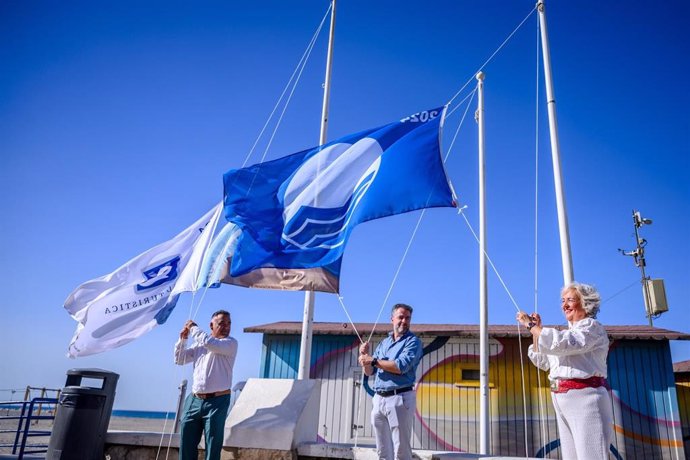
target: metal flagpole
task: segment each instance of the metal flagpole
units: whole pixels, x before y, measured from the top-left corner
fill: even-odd
[[[313,331],[313,321],[315,297],[315,291],[305,291],[304,306],[298,375],[298,379],[309,379],[310,362]],[[328,122],[332,61],[334,37],[336,5],[336,0],[332,0],[332,5],[326,66],[322,112],[320,131],[319,145],[326,144]]]
[[[561,168],[556,112],[556,106],[551,68],[550,55],[545,14],[544,0],[538,0],[537,7],[539,14],[541,39],[544,69],[551,147],[555,190],[556,194],[563,276],[565,285],[571,283],[574,279],[567,213]]]
[[[478,124],[479,184],[479,271],[480,287],[479,291],[480,307],[480,446],[480,454],[490,454],[488,413],[489,407],[489,383],[488,379],[489,367],[488,357],[489,353],[488,346],[488,301],[486,247],[486,227],[485,206],[486,202],[485,189],[485,163],[484,140],[484,100],[483,87],[484,73],[480,72],[476,75],[478,92],[478,106],[476,114],[476,120]]]

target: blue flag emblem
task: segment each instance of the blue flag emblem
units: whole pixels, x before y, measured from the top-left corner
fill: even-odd
[[[233,255],[230,270],[231,276],[241,276],[258,269],[322,269],[330,279],[327,290],[332,291],[332,279],[338,280],[342,256],[350,233],[357,224],[374,219],[428,207],[456,206],[441,159],[440,138],[444,107],[419,113],[390,124],[349,135],[324,145],[275,160],[228,172],[224,176],[224,202],[226,219],[239,227],[242,231]],[[289,289],[298,288],[294,282]]]
[[[161,285],[172,281],[176,279],[178,275],[178,265],[180,260],[180,256],[175,256],[167,260],[152,267],[143,270],[142,273],[146,279],[142,282],[136,285],[135,291],[138,293],[153,289]]]

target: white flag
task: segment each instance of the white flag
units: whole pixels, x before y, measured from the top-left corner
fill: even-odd
[[[65,302],[64,307],[79,324],[69,347],[68,356],[73,358],[99,353],[128,343],[160,324],[164,323],[175,306],[180,293],[196,290],[196,281],[202,260],[223,209],[221,202],[196,222],[174,238],[150,249],[131,260],[110,274],[84,283],[75,289]]]

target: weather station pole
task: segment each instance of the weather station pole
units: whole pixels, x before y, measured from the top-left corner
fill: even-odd
[[[315,299],[315,292],[310,290],[305,292],[304,305],[298,374],[298,380],[309,379],[310,362],[313,333],[313,323]],[[327,56],[323,98],[322,113],[320,131],[319,145],[325,144],[327,137],[328,118],[330,97],[331,76],[336,10],[336,0],[332,0],[332,5]]]
[[[640,237],[639,230],[640,226],[643,225],[643,220],[641,217],[639,212],[633,210],[633,216],[635,232],[635,236],[637,244],[638,258],[639,263],[638,263],[641,273],[641,280],[645,304],[645,310],[647,318],[648,318],[649,326],[653,326],[653,320],[652,313],[650,310],[651,302],[648,284],[648,278],[645,271],[646,261],[644,255],[644,246],[646,245],[646,241]],[[644,224],[651,224],[651,219],[644,219]]]
[[[652,297],[649,284],[652,280],[647,275],[645,269],[646,265],[645,252],[645,248],[647,244],[647,240],[641,237],[639,229],[643,226],[652,224],[652,220],[647,218],[643,218],[638,210],[633,210],[632,213],[634,228],[636,245],[636,249],[631,251],[619,250],[623,255],[633,257],[636,266],[640,269],[644,300],[646,317],[648,318],[649,326],[653,326],[653,318],[656,312],[657,316],[668,309],[664,295],[663,306],[659,311],[659,304],[656,300],[657,296],[655,295],[655,302],[652,302]],[[657,283],[663,284],[663,280],[656,280]]]
[[[569,233],[569,229],[561,167],[557,120],[556,115],[556,103],[553,85],[553,80],[545,14],[544,0],[538,0],[537,7],[539,16],[545,83],[547,102],[551,149],[555,190],[557,207],[561,254],[564,286],[574,281],[574,276]]]
[[[485,189],[484,111],[484,94],[483,89],[484,73],[480,72],[476,75],[478,94],[478,106],[476,114],[476,119],[478,126],[479,201],[479,277],[480,285],[479,289],[480,311],[480,446],[480,454],[490,454],[488,413],[489,409],[489,371],[488,308],[487,270],[486,249],[486,225],[485,206],[486,202]]]

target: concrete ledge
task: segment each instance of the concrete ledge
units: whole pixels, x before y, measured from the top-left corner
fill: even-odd
[[[157,432],[139,432],[110,430],[106,435],[105,458],[112,460],[126,459],[131,460],[159,460],[163,458],[170,458],[177,459],[179,454],[180,435],[176,433],[172,435],[168,433],[164,434]],[[221,460],[235,460],[239,459],[258,460],[297,460],[296,452],[265,449],[243,448],[224,446],[221,455]],[[204,459],[204,441],[203,436],[199,448],[199,458]]]
[[[271,449],[249,448],[228,447],[226,446],[221,454],[221,460],[298,460],[298,456],[296,452],[292,451],[288,451]]]
[[[104,456],[106,460],[117,460],[121,459],[136,460],[157,460],[161,458],[178,458],[179,454],[179,434],[167,434],[152,432],[110,431],[106,434]]]
[[[107,446],[109,444],[120,445],[154,447],[161,445],[165,448],[169,447],[179,448],[180,438],[178,433],[173,434],[156,432],[146,432],[118,431],[108,431],[105,440]]]
[[[378,460],[375,446],[367,445],[312,443],[302,443],[294,450],[283,450],[224,446],[221,455],[221,460],[297,460],[298,458],[364,460]],[[165,455],[169,458],[178,458],[179,434],[164,434],[152,432],[110,431],[106,435],[105,458],[113,460],[123,459],[134,460],[154,460],[162,458],[161,455]],[[422,450],[413,450],[413,458],[417,460],[525,460],[525,457],[504,457],[465,453]],[[203,439],[200,448],[200,458],[203,458]]]
[[[361,460],[378,460],[375,446],[371,445],[355,446],[351,444],[333,444],[305,443],[298,446],[298,453],[300,457],[313,458],[327,458]],[[525,460],[525,457],[509,457],[491,456],[471,453],[435,451],[427,450],[413,450],[413,458],[417,460],[450,460],[454,459],[463,460],[474,460],[478,459],[487,460],[503,460],[518,459]]]
[[[305,443],[298,446],[297,450],[300,457],[317,458],[327,458],[361,460],[379,460],[374,445],[355,446],[351,444],[337,444],[315,443]]]

